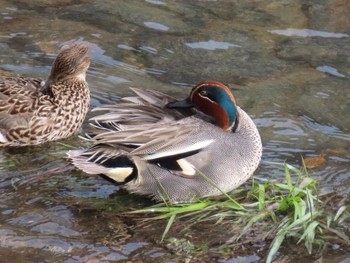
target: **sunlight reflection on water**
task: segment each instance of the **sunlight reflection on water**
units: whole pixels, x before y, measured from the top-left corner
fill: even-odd
[[[222,42],[213,40],[208,40],[210,41],[194,42],[190,43],[186,43],[187,46],[195,49],[197,48],[209,50],[223,49],[227,49],[231,47],[241,47],[240,45],[226,42]]]
[[[322,65],[324,66],[320,66],[316,67],[316,71],[317,69],[318,71],[328,73],[337,77],[341,77],[342,78],[346,76],[340,73],[339,72],[336,68],[330,67],[332,66]]]
[[[144,22],[144,25],[150,28],[158,30],[165,31],[169,30],[169,27],[159,23],[153,22]]]
[[[320,31],[309,29],[300,29],[288,28],[290,29],[280,30],[269,30],[269,32],[280,35],[289,36],[308,37],[315,37],[334,38],[345,38],[349,37],[349,34],[340,33],[336,33],[330,32]]]

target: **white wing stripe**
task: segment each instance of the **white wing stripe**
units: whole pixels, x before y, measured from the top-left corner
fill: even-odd
[[[146,160],[152,160],[170,156],[182,154],[188,152],[190,152],[203,149],[207,147],[209,145],[215,141],[212,138],[211,140],[207,140],[196,143],[187,147],[170,151],[165,151],[152,154],[146,156],[141,159]]]

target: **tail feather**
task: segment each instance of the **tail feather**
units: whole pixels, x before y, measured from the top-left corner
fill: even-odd
[[[136,178],[138,171],[136,166],[130,158],[123,151],[114,149],[114,147],[107,145],[102,144],[93,147],[87,150],[72,150],[67,153],[68,157],[77,168],[83,171],[88,174],[101,175],[101,174],[105,175],[113,180],[119,184],[124,184]]]
[[[84,154],[84,150],[69,150],[67,154],[69,159],[71,159],[72,163],[79,169],[83,171],[88,174],[95,174],[93,175],[103,174],[107,173],[110,168],[107,168],[100,164],[89,161],[89,156],[85,155]]]

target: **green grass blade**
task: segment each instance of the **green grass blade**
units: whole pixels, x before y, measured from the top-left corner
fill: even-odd
[[[169,219],[166,227],[163,233],[161,239],[161,241],[162,243],[166,235],[169,231],[176,217],[176,216],[174,213]]]
[[[270,248],[266,261],[266,263],[271,263],[273,259],[273,258],[278,251],[285,238],[285,237],[287,233],[288,232],[283,230],[284,225],[288,224],[288,220],[278,227],[283,227],[277,233],[271,244]]]
[[[294,241],[297,237],[297,244],[303,243],[310,254],[313,250],[313,246],[317,245],[323,248],[335,239],[341,244],[350,244],[348,233],[350,216],[346,206],[342,206],[335,212],[329,209],[329,205],[322,203],[318,195],[317,182],[308,175],[306,167],[299,169],[285,163],[280,165],[279,171],[284,171],[283,181],[271,180],[254,180],[249,190],[242,188],[234,191],[229,195],[222,190],[209,178],[198,170],[198,172],[206,181],[221,191],[227,198],[202,198],[193,203],[185,204],[177,204],[166,202],[147,208],[131,212],[129,213],[157,213],[152,219],[168,219],[162,238],[162,242],[168,234],[176,219],[186,223],[184,230],[205,221],[212,220],[216,224],[231,224],[234,235],[226,241],[225,246],[232,250],[241,243],[252,242],[252,235],[262,241],[270,240],[271,235],[275,235],[271,242],[266,262],[272,262],[276,254],[287,237],[295,237],[287,240]]]
[[[259,210],[263,210],[265,207],[265,197],[266,195],[265,190],[265,186],[263,184],[259,184],[258,189],[259,193],[258,193],[259,209]]]
[[[304,232],[300,238],[297,243],[298,244],[302,241],[304,240],[305,241],[305,245],[310,255],[312,252],[312,246],[314,242],[315,236],[315,230],[316,228],[319,224],[320,223],[316,221],[312,221],[307,227]]]
[[[313,179],[309,177],[303,177],[298,187],[301,189],[304,189],[310,186],[314,186],[316,184],[316,180]]]
[[[271,263],[275,254],[277,253],[279,249],[285,238],[285,233],[283,234],[277,235],[274,239],[272,243],[271,249],[270,250],[268,254],[268,256],[266,260],[266,263]]]
[[[333,222],[333,217],[330,215],[329,214],[326,218],[326,227],[329,228],[330,227],[332,220]]]
[[[301,225],[311,219],[311,213],[308,213],[303,216],[304,217],[299,218],[291,223],[287,228],[286,226],[286,230],[288,231],[299,225]]]
[[[259,214],[254,216],[250,219],[246,225],[242,230],[240,234],[238,235],[237,236],[235,240],[239,240],[246,232],[247,234],[247,232],[253,224],[260,220],[264,218],[269,214],[266,213],[261,213]]]
[[[343,213],[346,209],[347,207],[345,206],[341,206],[338,210],[334,218],[334,221],[337,221],[338,219]]]
[[[288,188],[288,190],[292,193],[293,191],[293,187],[294,189],[293,184],[291,178],[290,171],[289,173],[290,167],[289,169],[290,165],[285,164],[284,167],[285,178]]]
[[[304,214],[302,213],[303,211],[301,207],[299,202],[298,202],[294,199],[293,198],[292,202],[294,206],[294,221],[303,216]]]
[[[171,206],[163,206],[163,207],[158,205],[147,208],[132,211],[128,212],[129,214],[148,213],[160,213],[162,214],[155,217],[153,218],[157,219],[161,219],[170,217],[174,214],[178,214],[196,211],[205,209],[206,207],[210,208],[208,203],[203,202],[199,202],[201,203],[196,203],[182,204]]]

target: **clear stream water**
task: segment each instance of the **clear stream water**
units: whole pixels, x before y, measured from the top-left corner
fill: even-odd
[[[302,157],[325,156],[326,162],[311,171],[320,183],[321,194],[336,194],[348,199],[350,186],[350,15],[350,4],[348,0],[293,1],[256,1],[203,0],[189,1],[135,0],[131,1],[63,0],[0,0],[0,74],[10,76],[18,75],[47,78],[54,58],[62,45],[77,40],[87,43],[90,47],[92,62],[87,76],[92,96],[92,106],[117,103],[120,97],[131,93],[129,87],[139,87],[159,90],[180,97],[185,97],[196,83],[208,79],[220,81],[231,85],[238,104],[252,116],[261,133],[264,147],[263,160],[255,175],[261,178],[269,178],[277,168],[269,162],[287,162],[299,167]],[[71,167],[65,157],[66,147],[56,142],[36,147],[0,149],[0,262],[176,262],[185,260],[184,255],[173,253],[159,241],[164,225],[130,230],[129,226],[138,223],[102,209],[114,194],[114,208],[141,207],[151,204],[142,198],[118,192],[118,187],[102,178],[87,176]],[[260,262],[265,258],[255,247],[229,259],[209,257],[203,261],[232,262]],[[220,237],[220,232],[213,236],[214,225],[206,225],[186,234],[184,238],[200,240],[204,243]],[[335,247],[323,257],[324,262],[340,262],[350,258]],[[87,144],[76,136],[61,142],[77,148]],[[284,251],[277,260],[290,263],[293,259],[293,252]]]

